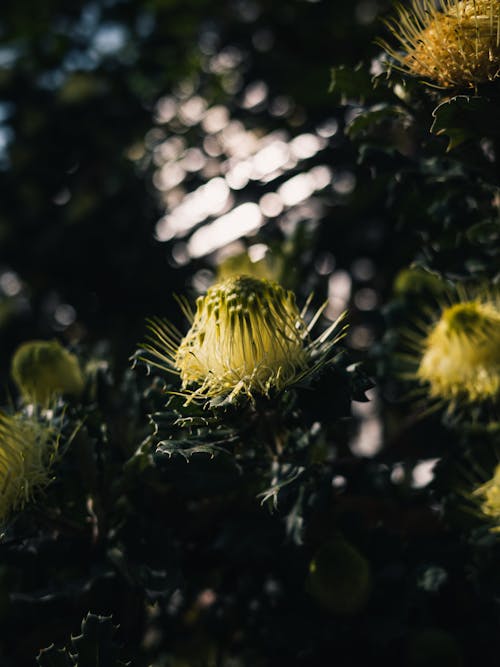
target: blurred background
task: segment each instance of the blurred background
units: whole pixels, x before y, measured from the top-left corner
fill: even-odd
[[[159,502],[139,482],[137,506],[152,509],[126,525],[132,561],[144,558],[135,538],[142,529],[166,554],[175,535],[179,545],[189,544],[186,585],[197,610],[212,606],[206,564],[191,545],[203,544],[214,572],[230,572],[219,587],[225,608],[213,623],[222,636],[241,625],[273,647],[282,627],[281,643],[302,646],[302,633],[315,652],[319,636],[352,666],[351,650],[369,654],[382,637],[400,665],[399,640],[411,625],[451,627],[459,637],[469,632],[471,653],[489,648],[481,633],[491,632],[493,618],[481,623],[482,600],[464,587],[464,558],[455,541],[436,548],[434,519],[413,492],[431,481],[433,464],[453,439],[435,419],[415,423],[387,370],[394,321],[414,314],[435,288],[426,273],[419,286],[403,268],[423,256],[430,268],[451,265],[455,277],[482,266],[465,243],[467,227],[483,217],[476,179],[445,157],[446,139],[429,135],[433,106],[415,83],[422,123],[392,122],[386,107],[377,125],[377,95],[366,72],[381,73],[380,48],[373,41],[386,32],[382,20],[391,10],[392,0],[99,0],[2,0],[0,12],[0,386],[2,405],[15,393],[9,379],[11,354],[24,340],[56,338],[85,357],[101,356],[111,361],[119,383],[144,335],[147,316],[167,317],[185,331],[174,293],[194,299],[217,278],[239,270],[278,280],[297,292],[299,305],[314,291],[314,306],[327,299],[326,318],[334,319],[347,307],[350,327],[346,342],[353,363],[362,359],[367,373],[379,380],[368,401],[352,403],[353,420],[343,420],[330,446],[347,452],[344,472],[327,481],[329,491],[349,482],[343,529],[366,551],[380,576],[374,607],[362,625],[345,621],[336,631],[304,602],[295,576],[305,555],[290,559],[283,542],[283,528],[253,503],[242,521],[237,504],[228,518],[223,503],[207,521],[189,495],[197,483],[216,499],[228,476],[224,467],[207,474],[211,462],[171,467],[179,488]],[[332,68],[346,65],[342,90],[360,72],[371,97],[372,126],[360,150],[345,131],[359,118],[358,131],[363,132],[362,84],[353,81],[353,100],[329,92]],[[314,411],[331,418],[350,398],[335,391],[327,377],[313,395]],[[53,615],[43,607],[55,641],[80,614],[79,599],[69,616],[73,593]],[[140,634],[141,627],[110,585],[111,607],[123,611],[124,633]],[[288,596],[261,617],[253,597],[278,594],[281,581]],[[18,615],[34,630],[25,650],[31,661],[40,619],[24,610],[21,596]],[[172,595],[167,636],[177,638],[181,605]],[[312,527],[312,545],[334,525],[327,510]],[[27,568],[13,551],[21,582],[39,555],[33,550]],[[128,420],[116,440],[137,446]],[[112,416],[129,417],[121,402],[110,402]],[[387,517],[389,539],[379,538],[380,516]],[[75,556],[87,568],[87,556],[76,541]],[[60,578],[74,579],[69,556]],[[213,535],[227,535],[234,552]],[[444,587],[448,570],[457,585]],[[32,577],[45,581],[42,564]],[[12,656],[25,649],[14,639]],[[393,293],[406,295],[394,308]],[[487,239],[481,252],[489,253],[493,245]],[[498,266],[488,254],[488,271]],[[56,588],[60,561],[54,560]],[[499,569],[491,558],[491,575]],[[443,585],[443,597],[433,594]]]
[[[221,0],[109,0],[67,3],[62,0],[23,2],[4,0],[0,16],[0,340],[2,377],[6,379],[12,350],[25,339],[57,337],[69,344],[103,345],[120,370],[144,335],[144,318],[163,314],[181,323],[172,293],[194,295],[205,290],[215,275],[249,266],[294,288],[303,300],[312,289],[329,300],[326,316],[333,319],[348,305],[351,325],[348,343],[355,356],[371,348],[381,332],[380,306],[397,272],[413,254],[385,208],[385,199],[344,134],[344,125],[359,111],[354,103],[343,106],[328,93],[331,66],[370,63],[380,50],[373,41],[384,29],[380,19],[390,8],[389,0],[360,0],[350,3],[316,0]],[[370,448],[380,439],[372,419]]]

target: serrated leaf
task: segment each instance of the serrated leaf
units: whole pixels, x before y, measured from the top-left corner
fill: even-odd
[[[344,105],[350,102],[362,103],[368,97],[373,93],[372,76],[362,63],[353,68],[342,65],[331,69],[331,79],[329,92],[334,93],[338,96],[340,103]]]
[[[271,486],[263,492],[259,493],[257,497],[261,498],[261,504],[270,503],[273,510],[276,510],[278,506],[278,498],[281,491],[286,487],[296,482],[298,479],[302,477],[305,471],[305,467],[301,466],[292,466],[289,464],[280,464],[278,468],[274,473]]]
[[[400,107],[387,104],[378,104],[361,112],[352,119],[346,126],[346,133],[352,139],[358,139],[391,120],[400,119],[407,125],[410,119],[406,111]]]
[[[155,457],[171,457],[175,455],[181,455],[187,462],[194,454],[207,454],[212,458],[218,453],[226,453],[224,449],[220,446],[191,439],[181,439],[160,441],[156,446]]]
[[[110,617],[99,616],[89,613],[83,621],[81,626],[82,634],[76,637],[70,638],[74,649],[75,667],[122,667],[123,663],[118,659],[117,652],[117,648],[113,641],[113,635],[115,628]]]
[[[500,136],[500,127],[498,121],[498,108],[486,98],[459,95],[440,104],[432,113],[434,120],[430,131],[437,136],[446,135],[449,140],[447,151],[451,150],[467,140],[488,137]]]
[[[42,649],[37,657],[37,664],[41,667],[74,667],[74,663],[65,649],[59,649],[53,644],[45,649]]]
[[[179,577],[177,571],[170,565],[168,569],[153,567],[145,563],[139,564],[128,559],[122,548],[116,547],[108,550],[107,555],[109,559],[131,587],[143,589],[149,600],[154,601],[168,597],[179,585]]]
[[[137,449],[124,466],[124,471],[131,475],[135,475],[142,472],[153,465],[151,437],[148,437]]]

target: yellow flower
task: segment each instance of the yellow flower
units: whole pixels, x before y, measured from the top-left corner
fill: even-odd
[[[20,346],[16,351],[12,360],[12,376],[25,401],[39,404],[44,407],[48,407],[55,396],[59,394],[65,394],[77,396],[82,393],[84,386],[84,379],[76,356],[67,351],[56,341],[28,341]]]
[[[0,523],[4,523],[11,513],[21,509],[31,499],[36,491],[50,482],[50,468],[56,455],[58,440],[50,426],[36,421],[34,417],[30,417],[20,414],[10,416],[0,411]]]
[[[170,323],[157,319],[150,322],[151,337],[144,347],[153,359],[144,359],[162,369],[179,375],[182,382],[182,392],[188,401],[199,400],[227,399],[230,403],[243,395],[253,400],[254,395],[270,396],[273,392],[279,392],[309,375],[323,365],[332,347],[342,334],[338,327],[341,318],[334,323],[316,340],[311,340],[309,333],[324,308],[319,310],[308,324],[297,307],[294,294],[274,282],[244,275],[240,275],[216,284],[208,290],[206,295],[198,298],[195,314],[184,300],[180,303],[192,326],[184,337]]]
[[[483,301],[476,299],[454,304],[444,309],[439,319],[430,330],[423,343],[423,353],[416,374],[419,380],[428,384],[430,396],[451,401],[463,399],[469,402],[478,402],[497,397],[500,390],[500,311],[498,302]]]
[[[489,520],[500,524],[500,464],[496,466],[493,477],[478,487],[473,491],[472,496],[480,501],[480,509],[483,516]],[[494,532],[500,532],[500,525],[492,529]]]
[[[445,88],[452,87],[475,88],[480,84],[496,79],[500,72],[500,4],[499,0],[418,0],[412,0],[410,8],[399,6],[398,17],[387,22],[389,28],[399,43],[402,51],[392,48],[385,42],[379,42],[394,59],[400,69],[414,76],[423,77],[433,82],[439,87]]]

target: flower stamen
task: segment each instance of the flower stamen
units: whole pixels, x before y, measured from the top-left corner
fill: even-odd
[[[500,65],[500,4],[498,0],[442,0],[438,3],[428,0],[412,0],[410,8],[398,6],[398,18],[387,20],[386,24],[398,42],[403,51],[396,50],[384,41],[378,42],[394,60],[397,68],[406,73],[433,81],[439,88],[460,87],[477,89],[477,85],[498,78]]]

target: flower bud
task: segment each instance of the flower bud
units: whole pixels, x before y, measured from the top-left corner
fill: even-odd
[[[358,612],[366,605],[371,589],[371,572],[369,563],[363,555],[352,545],[340,537],[328,542],[319,549],[310,565],[306,588],[321,606],[334,613],[343,614],[352,614]]]
[[[56,341],[30,341],[21,345],[16,351],[12,360],[12,376],[21,394],[26,402],[34,402],[46,408],[57,394],[65,394],[77,396],[82,393],[84,386],[84,380],[77,357],[66,350]]]
[[[479,402],[496,397],[500,390],[500,311],[494,302],[474,300],[455,304],[444,309],[438,321],[430,330],[423,343],[423,352],[416,375],[420,381],[428,383],[430,396],[450,401],[462,399],[468,402]]]
[[[184,301],[181,305],[192,326],[183,338],[170,323],[155,319],[149,324],[152,335],[144,347],[154,358],[153,364],[165,370],[180,375],[182,390],[188,401],[195,400],[227,399],[230,403],[243,395],[252,400],[255,395],[271,396],[315,371],[324,362],[330,348],[340,337],[337,320],[317,340],[310,340],[309,330],[323,310],[319,310],[308,325],[297,307],[294,294],[274,282],[241,274],[216,284],[197,300],[195,314]]]
[[[472,495],[479,503],[480,514],[487,520],[495,524],[492,529],[495,533],[500,531],[500,464],[496,467],[492,477],[473,491]]]
[[[244,276],[240,276],[217,285],[197,300],[197,309],[191,329],[182,341],[176,355],[176,362],[184,388],[192,384],[198,384],[209,392],[253,392],[268,394],[273,386],[279,390],[305,366],[304,338],[307,334],[307,330],[296,306],[294,295],[277,284]]]

